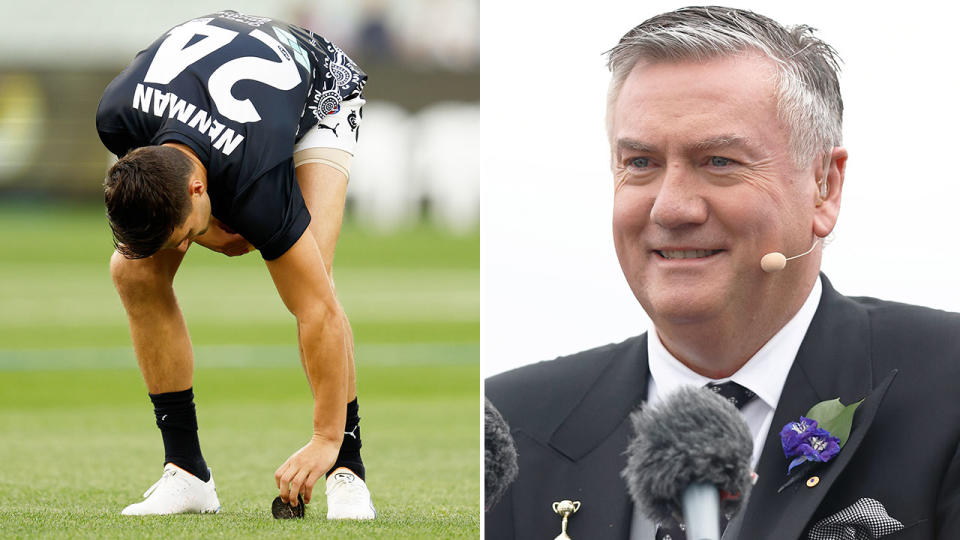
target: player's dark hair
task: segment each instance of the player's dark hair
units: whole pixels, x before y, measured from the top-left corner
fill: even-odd
[[[191,210],[188,181],[196,165],[182,152],[172,147],[160,146],[147,146],[129,152],[108,170],[104,185],[105,203],[116,250],[127,258],[134,259],[149,257],[159,251],[168,240],[176,227],[184,223]]]

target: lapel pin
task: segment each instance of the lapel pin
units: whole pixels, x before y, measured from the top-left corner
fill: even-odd
[[[557,515],[562,516],[561,533],[553,540],[572,540],[567,533],[568,519],[570,515],[576,513],[579,509],[581,505],[580,501],[563,500],[552,504],[552,509]]]
[[[809,488],[813,488],[819,484],[820,480],[819,476],[811,476],[806,482],[806,486]]]

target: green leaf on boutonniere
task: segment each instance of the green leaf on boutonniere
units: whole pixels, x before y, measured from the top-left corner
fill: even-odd
[[[807,412],[806,417],[817,421],[819,427],[830,432],[830,434],[839,439],[839,446],[842,448],[849,436],[852,425],[854,413],[863,400],[844,406],[838,398],[821,402],[815,405]]]

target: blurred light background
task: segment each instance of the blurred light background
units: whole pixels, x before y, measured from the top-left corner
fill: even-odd
[[[488,0],[483,5],[484,14],[509,13],[509,17],[485,17],[483,29],[483,113],[488,156],[483,206],[483,362],[485,375],[616,341],[647,331],[648,320],[625,283],[614,251],[611,232],[612,181],[604,123],[604,103],[609,76],[603,55],[633,26],[654,15],[690,4],[685,2],[598,0],[587,5],[567,6]],[[824,253],[823,268],[841,294],[874,296],[960,312],[956,243],[960,174],[957,167],[956,127],[960,121],[960,72],[956,68],[956,23],[960,7],[932,1],[867,4],[816,0],[798,3],[755,0],[731,3],[771,17],[784,24],[807,24],[819,29],[819,35],[838,50],[844,61],[841,84],[845,104],[844,141],[849,153],[842,211],[833,242]]]

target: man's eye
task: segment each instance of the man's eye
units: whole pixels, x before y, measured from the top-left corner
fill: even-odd
[[[645,168],[649,166],[649,158],[644,157],[640,157],[634,159],[630,161],[630,166],[637,168]]]
[[[733,160],[727,158],[716,156],[711,156],[710,161],[711,165],[715,167],[726,167],[733,164]]]

